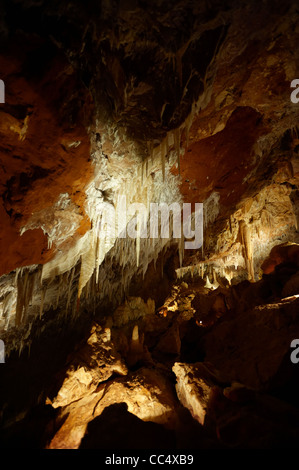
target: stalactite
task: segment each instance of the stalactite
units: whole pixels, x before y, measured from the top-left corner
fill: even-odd
[[[89,246],[86,252],[81,255],[81,266],[79,282],[78,289],[78,298],[80,298],[83,289],[90,278],[94,270],[95,266],[95,248],[94,231],[92,231],[91,234]]]
[[[189,146],[189,137],[190,131],[193,121],[195,110],[195,106],[193,102],[192,106],[191,111],[188,116],[185,122],[186,145],[185,149],[187,150]]]
[[[140,168],[141,174],[141,185],[143,185],[144,179],[144,161],[142,161],[141,166],[141,170]]]
[[[71,299],[72,293],[72,287],[75,271],[75,265],[71,270],[70,275],[70,279],[68,279],[68,283],[67,298],[66,310],[68,311]]]
[[[152,164],[153,162],[153,142],[151,141],[147,141],[148,156],[151,160]]]
[[[213,273],[213,286],[215,290],[218,286],[219,288],[219,283],[217,277],[216,271],[214,268]]]
[[[256,225],[255,229],[256,229],[257,238],[259,239],[260,237],[260,229],[259,225]]]
[[[224,272],[224,276],[227,280],[229,283],[229,285],[231,285],[231,281],[233,277],[233,273],[231,269],[225,268]]]
[[[23,339],[21,339],[19,347],[19,358],[21,355],[22,351],[24,347],[24,343]]]
[[[139,228],[137,229],[136,246],[136,266],[139,267],[140,250],[140,235]]]
[[[249,227],[245,221],[244,220],[240,222],[241,241],[243,248],[243,254],[245,261],[248,273],[248,276],[249,280],[254,280],[254,275],[253,258],[251,240],[251,231]]]
[[[219,272],[220,277],[222,277],[223,279],[224,275],[224,266],[221,265],[220,268],[220,274]]]
[[[229,227],[230,236],[232,233],[232,219],[231,221],[232,217],[231,214],[228,219]]]
[[[146,273],[148,267],[149,257],[149,244],[150,246],[149,240],[147,237],[145,240],[144,238],[144,242],[143,259],[143,272],[142,270],[143,276],[143,280]]]
[[[171,139],[172,133],[170,132],[168,132],[166,138],[167,156],[169,154],[171,146]]]
[[[175,150],[177,158],[178,169],[179,175],[180,173],[180,129],[178,128],[174,130],[174,142]]]
[[[161,162],[162,167],[163,183],[165,180],[165,166],[166,148],[166,139],[163,139],[160,146]]]
[[[46,286],[44,287],[42,287],[41,292],[41,301],[40,305],[39,318],[41,319],[43,314],[44,304],[45,297],[46,293]]]
[[[167,103],[166,101],[165,104],[164,102],[161,110],[160,117],[161,123],[163,119],[163,116]]]
[[[182,267],[184,256],[184,240],[183,233],[181,237],[179,240],[179,257],[180,267]]]
[[[16,277],[17,277],[17,296],[16,317],[16,326],[18,326],[21,324],[26,303],[26,292],[29,273],[28,269],[27,271],[26,269],[24,277],[18,273]]]
[[[63,275],[59,275],[61,276],[58,276],[59,281],[58,282],[58,287],[56,297],[56,303],[55,307],[57,310],[59,303],[61,291],[61,288],[63,284]]]

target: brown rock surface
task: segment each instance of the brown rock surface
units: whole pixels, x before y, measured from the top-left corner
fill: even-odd
[[[2,194],[0,238],[1,258],[1,274],[7,273],[18,267],[47,262],[53,255],[53,251],[48,249],[45,236],[41,235],[41,223],[21,236],[20,231],[30,220],[31,215],[54,205],[61,194],[67,193],[82,215],[77,234],[82,235],[90,226],[84,210],[84,188],[92,177],[93,171],[90,162],[90,143],[85,127],[83,115],[90,112],[92,105],[88,93],[82,89],[75,72],[62,55],[54,47],[49,55],[49,45],[44,41],[28,36],[16,35],[0,58],[1,70],[5,71],[2,77],[6,84],[6,104],[1,106],[0,119],[1,156],[2,168],[0,183],[0,189]],[[30,59],[38,79],[30,79]],[[76,113],[76,122],[71,123],[66,111]],[[78,100],[85,102],[81,110],[76,109]],[[80,143],[73,147],[74,142]]]
[[[229,381],[233,380],[240,382],[250,388],[258,390],[266,390],[274,379],[279,380],[279,370],[285,360],[289,357],[292,338],[299,336],[298,313],[298,301],[297,297],[291,297],[289,301],[283,302],[279,301],[272,303],[258,306],[248,310],[234,318],[221,321],[205,336],[205,342],[206,360],[212,362],[221,372],[222,377]]]

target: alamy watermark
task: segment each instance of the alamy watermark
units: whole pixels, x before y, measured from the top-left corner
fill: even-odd
[[[0,364],[3,363],[5,363],[5,348],[4,341],[2,340],[0,340]]]
[[[290,85],[291,88],[295,88],[295,90],[293,90],[290,96],[290,99],[292,103],[297,104],[299,103],[299,79],[293,79]]]
[[[295,348],[291,353],[290,358],[292,363],[295,364],[299,363],[299,339],[293,339],[290,345],[291,348]]]
[[[0,80],[0,103],[5,103],[5,85],[3,80]]]
[[[98,238],[124,238],[129,237],[134,239],[143,238],[171,238],[178,239],[185,238],[184,249],[199,249],[203,243],[203,203],[195,203],[193,212],[191,203],[185,203],[181,204],[177,202],[171,204],[163,203],[150,203],[148,207],[142,203],[132,203],[127,205],[126,195],[118,196],[117,207],[109,203],[103,203],[100,212],[98,231]]]

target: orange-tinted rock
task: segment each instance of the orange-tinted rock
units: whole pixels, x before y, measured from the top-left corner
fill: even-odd
[[[267,274],[274,273],[275,267],[283,263],[287,263],[299,267],[299,245],[295,244],[283,244],[281,245],[276,245],[271,251],[269,256],[263,263],[261,267],[264,273]]]
[[[10,271],[20,266],[43,263],[50,259],[55,250],[49,250],[47,246],[47,237],[39,230],[26,232],[20,237],[20,230],[28,221],[32,214],[55,204],[62,193],[68,193],[72,201],[78,206],[83,218],[78,231],[80,235],[86,231],[89,223],[84,211],[85,194],[84,188],[94,174],[90,158],[90,144],[83,117],[84,113],[90,113],[91,102],[87,92],[79,85],[74,72],[63,56],[55,50],[56,58],[47,57],[48,46],[40,40],[15,36],[15,40],[10,44],[5,56],[0,55],[0,64],[6,87],[6,102],[0,106],[0,159],[2,166],[0,177],[1,204],[0,251],[1,262],[0,275]],[[31,64],[38,77],[28,69],[31,58],[37,60]],[[71,122],[72,114],[76,116],[76,122]],[[45,63],[38,64],[43,59]]]
[[[239,107],[232,114],[223,130],[214,135],[190,144],[189,148],[181,160],[181,173],[182,177],[181,192],[186,202],[202,202],[214,191],[220,192],[221,203],[227,206],[236,204],[247,188],[247,183],[242,183],[245,176],[253,169],[252,149],[256,140],[266,129],[260,125],[260,114],[250,107]],[[200,128],[200,118],[197,124]],[[178,171],[173,169],[174,174]]]

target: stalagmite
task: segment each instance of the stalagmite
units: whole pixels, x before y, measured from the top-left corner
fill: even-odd
[[[206,275],[206,283],[204,287],[210,289],[212,289],[213,286],[210,282],[208,275]]]

